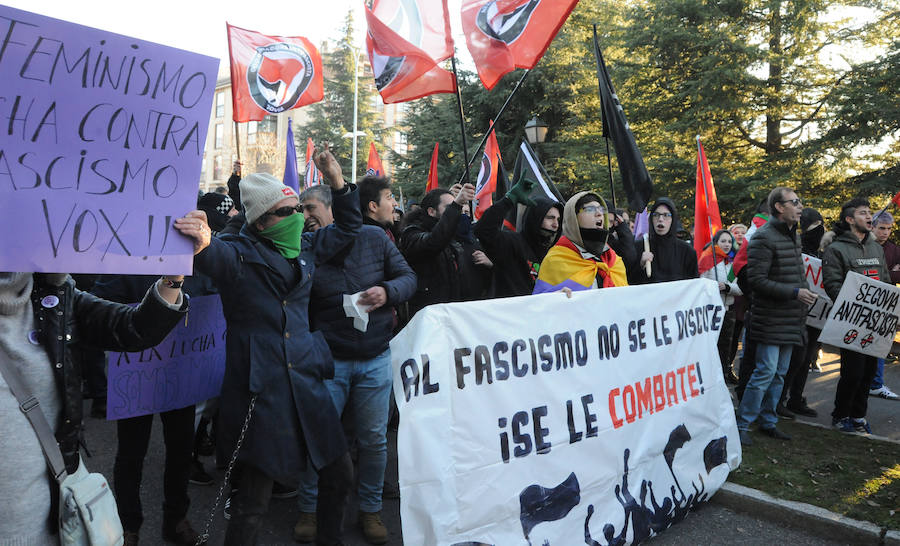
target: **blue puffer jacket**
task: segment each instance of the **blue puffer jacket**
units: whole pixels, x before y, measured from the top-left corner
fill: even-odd
[[[410,299],[416,290],[416,276],[396,247],[387,237],[383,229],[365,224],[352,244],[327,262],[318,266],[314,275],[310,306],[311,329],[322,331],[334,357],[349,360],[369,360],[386,350],[393,333],[394,319],[393,307]],[[387,292],[387,303],[370,314],[366,333],[354,328],[352,319],[348,318],[343,309],[343,295],[356,293],[374,286],[382,286]]]

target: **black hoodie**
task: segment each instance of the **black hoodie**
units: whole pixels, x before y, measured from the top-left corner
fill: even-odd
[[[563,205],[545,198],[538,198],[535,205],[526,209],[521,233],[502,230],[503,221],[516,205],[505,196],[487,209],[475,225],[474,232],[481,243],[484,251],[493,263],[492,280],[494,297],[529,295],[533,292],[540,262],[559,237],[562,227]],[[541,225],[546,214],[552,207],[556,207],[560,214],[559,226],[555,235],[550,238],[541,233]]]
[[[649,211],[651,215],[649,230],[649,236],[650,250],[654,256],[651,265],[651,277],[647,277],[644,268],[640,267],[629,268],[628,273],[629,284],[642,284],[663,282],[695,278],[699,277],[697,258],[695,251],[691,245],[677,238],[677,233],[682,228],[675,204],[669,199],[664,197],[657,200]],[[661,205],[668,207],[672,214],[672,221],[669,231],[662,236],[656,234],[652,217],[653,212]],[[635,250],[639,261],[644,250],[643,239],[635,240]]]

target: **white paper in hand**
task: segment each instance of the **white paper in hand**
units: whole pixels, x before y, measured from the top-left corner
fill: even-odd
[[[358,331],[366,332],[369,318],[368,312],[369,306],[360,305],[358,301],[363,292],[358,292],[352,295],[344,294],[343,299],[343,306],[346,317],[353,319],[353,325]]]

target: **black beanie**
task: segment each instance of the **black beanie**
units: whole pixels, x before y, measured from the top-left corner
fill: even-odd
[[[807,207],[802,210],[799,222],[802,231],[806,231],[810,225],[816,222],[823,222],[823,218],[821,214],[815,209]]]

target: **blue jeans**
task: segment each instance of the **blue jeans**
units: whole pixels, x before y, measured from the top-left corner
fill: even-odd
[[[885,359],[879,358],[877,361],[877,365],[875,375],[872,382],[870,386],[870,390],[880,389],[884,386],[883,379],[884,369],[885,363]]]
[[[791,357],[793,346],[789,345],[775,345],[758,343],[756,347],[756,366],[747,384],[737,411],[737,425],[739,430],[747,431],[754,420],[759,420],[759,428],[768,429],[774,428],[777,422],[776,406],[782,392],[784,376],[788,369]]]
[[[366,512],[379,512],[382,508],[382,492],[387,456],[387,446],[386,435],[392,383],[392,370],[390,348],[371,360],[348,360],[334,359],[335,379],[325,381],[338,413],[342,414],[348,401],[351,405],[353,428],[358,439],[359,509]],[[316,512],[317,486],[317,477],[312,465],[308,465],[298,485],[299,509],[303,512],[312,513]]]

